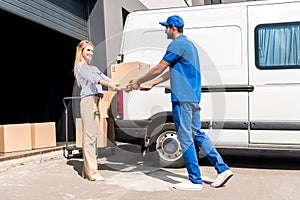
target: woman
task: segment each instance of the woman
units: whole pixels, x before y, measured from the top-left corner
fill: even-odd
[[[97,67],[90,64],[93,56],[94,46],[90,41],[86,40],[82,40],[78,45],[76,49],[76,56],[74,64],[74,73],[77,84],[81,87],[80,98],[81,96],[80,107],[80,111],[83,129],[82,132],[83,133],[82,140],[83,162],[82,177],[86,178],[91,181],[103,181],[104,179],[99,173],[97,164],[96,147],[97,133],[101,131],[100,126],[100,112],[98,104],[101,99],[103,95],[102,85],[107,87],[113,91],[117,90],[117,85],[111,83],[111,79],[101,72]]]

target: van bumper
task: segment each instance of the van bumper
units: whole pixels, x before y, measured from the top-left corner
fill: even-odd
[[[147,130],[148,126],[151,122],[151,120],[121,120],[115,119],[114,122],[115,136],[115,140],[120,142],[139,143],[140,143],[141,139],[145,139],[147,135]]]

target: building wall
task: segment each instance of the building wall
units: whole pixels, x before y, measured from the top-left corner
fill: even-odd
[[[119,52],[121,42],[121,38],[123,30],[123,21],[122,8],[130,12],[137,10],[146,9],[144,5],[137,0],[132,0],[128,1],[118,0],[110,1],[112,0],[98,0],[89,16],[88,23],[89,36],[90,40],[94,43],[95,47],[95,52],[94,57],[93,64],[97,65],[101,70],[109,75],[109,70],[107,70],[111,64],[116,63],[116,58]]]

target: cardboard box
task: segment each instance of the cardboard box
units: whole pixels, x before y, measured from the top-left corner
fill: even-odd
[[[108,125],[107,118],[109,118],[109,110],[110,104],[112,99],[115,94],[115,92],[111,91],[103,91],[103,93],[104,95],[99,104],[100,113],[100,127],[101,131],[97,136],[97,147],[101,148],[107,146],[107,137]],[[76,135],[76,147],[82,148],[82,125],[81,118],[77,118],[75,119]]]
[[[0,152],[4,152],[2,153],[17,151],[30,150],[32,149],[31,138],[31,124],[27,123],[25,124],[18,124],[0,125]]]
[[[101,101],[102,102],[107,102],[107,106],[101,109],[104,109],[100,111],[103,111],[100,113],[106,113],[107,116],[108,114],[108,110],[110,106],[112,99],[114,96],[115,94],[116,96],[116,92],[112,91],[103,91],[104,96],[103,97]]]
[[[42,123],[32,123],[31,126],[31,137],[32,149],[51,147],[57,146],[56,145],[56,133],[55,122],[46,122]]]
[[[137,62],[130,62],[117,64],[111,65],[111,74],[112,82],[120,84],[120,88],[126,88],[130,80],[137,78],[143,75],[150,70],[150,64],[148,64],[136,61]]]
[[[102,130],[98,133],[97,138],[97,146],[98,148],[102,148],[107,146],[107,133],[108,127],[107,129],[108,124],[107,121],[107,117],[101,117],[100,120],[100,130]]]
[[[81,148],[82,146],[82,127],[81,118],[76,118],[75,121],[76,137],[76,144],[75,142],[76,147],[77,147]]]
[[[98,134],[97,139],[97,147],[101,148],[102,147],[107,147],[108,145],[108,129],[109,123],[108,125],[109,111],[112,99],[116,93],[117,92],[111,91],[103,91],[104,96],[100,102],[100,111],[101,115],[100,122],[100,127],[102,131]]]

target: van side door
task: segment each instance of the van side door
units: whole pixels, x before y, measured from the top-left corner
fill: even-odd
[[[249,78],[250,84],[254,86],[254,91],[249,95],[250,103],[250,144],[256,146],[268,146],[272,145],[284,147],[292,147],[295,145],[300,145],[300,71],[300,17],[299,13],[300,7],[300,2],[290,2],[290,3],[267,5],[257,5],[249,6],[248,10],[249,24]]]

